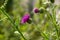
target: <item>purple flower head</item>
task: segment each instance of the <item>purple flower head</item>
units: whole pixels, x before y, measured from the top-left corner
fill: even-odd
[[[26,23],[30,18],[30,14],[26,14],[22,17],[21,22],[22,24]]]
[[[38,8],[34,8],[33,11],[35,13],[39,13],[39,9]]]

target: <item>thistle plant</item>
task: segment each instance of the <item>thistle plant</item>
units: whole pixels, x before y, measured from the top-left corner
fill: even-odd
[[[13,9],[9,10],[10,8],[13,8],[9,6],[13,6],[11,4],[8,4],[11,3],[11,0],[9,1],[9,0],[5,0],[4,3],[0,6],[0,13],[1,15],[5,15],[5,18],[2,18],[0,19],[0,24],[3,24],[3,23],[1,23],[3,21],[4,22],[5,19],[7,19],[7,21],[9,21],[7,25],[9,24],[10,21],[11,25],[8,26],[11,26],[12,25],[13,30],[10,32],[13,33],[12,35],[14,35],[14,33],[18,34],[18,36],[16,38],[17,38],[16,40],[60,40],[60,35],[59,34],[60,33],[60,29],[59,29],[60,28],[60,25],[59,24],[57,25],[57,21],[56,21],[56,12],[57,10],[60,6],[53,3],[55,2],[55,0],[47,0],[47,3],[46,0],[38,0],[40,2],[36,5],[36,7],[34,6],[35,4],[33,2],[34,2],[34,0],[30,0],[28,1],[29,3],[27,4],[28,8],[26,8],[27,10],[25,10],[25,8],[22,7],[22,5],[19,4],[20,6],[15,7],[16,5],[13,4],[15,8],[14,9],[15,9],[15,11]],[[15,38],[16,35],[15,36],[11,36],[11,35],[10,36],[8,36],[8,38],[6,38],[6,40],[15,40],[14,38]],[[14,17],[17,17],[16,19],[14,20]],[[13,13],[13,15],[11,14],[11,15],[9,13]],[[8,39],[12,37],[13,39]],[[17,8],[16,10],[15,8]],[[19,11],[18,9],[20,9]],[[17,1],[17,0],[14,0]],[[34,5],[31,4],[34,4]],[[10,28],[10,27],[7,27]],[[21,0],[20,1],[21,2]],[[35,0],[35,1],[37,1]],[[19,5],[17,4],[17,5]],[[12,12],[12,11],[14,11]],[[0,17],[2,17],[0,16]],[[4,27],[4,28],[6,28]],[[22,31],[22,30],[24,30]],[[22,14],[22,15],[21,15]],[[12,15],[12,16],[11,16]],[[21,16],[20,15],[21,15]],[[18,16],[18,17],[17,16]],[[12,17],[12,18],[11,18]],[[3,25],[4,26],[4,25]],[[13,31],[14,30],[14,31]],[[11,36],[11,37],[10,37]],[[18,36],[19,36],[19,37]],[[13,38],[14,37],[14,38]],[[18,38],[17,38],[18,37]],[[4,39],[3,40],[4,40]]]

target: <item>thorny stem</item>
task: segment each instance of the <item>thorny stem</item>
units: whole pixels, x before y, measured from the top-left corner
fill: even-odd
[[[3,8],[2,10],[0,7],[0,10],[3,14],[7,16],[13,26],[13,28],[19,32],[23,38],[25,40],[27,40],[23,35],[19,29],[17,28],[18,26],[14,24],[13,20],[12,20],[8,14],[8,13],[5,12]]]
[[[0,8],[4,8],[6,5],[8,1],[9,0],[5,0],[4,4],[0,7]]]
[[[50,17],[49,13],[50,14],[48,11],[46,11],[48,16],[49,16],[51,20],[52,18],[52,22],[55,27],[56,32],[57,36],[57,39],[59,40],[58,30],[57,26],[58,27],[56,24],[56,8],[58,8],[58,6],[54,7],[51,11],[52,11],[52,15]],[[55,8],[55,9],[54,10],[54,8]]]
[[[39,32],[40,32],[42,37],[46,38],[46,40],[49,40],[48,36],[37,27],[36,27]]]
[[[53,16],[52,14],[53,18],[52,20],[56,30],[57,38],[59,40],[58,30],[57,26],[58,27],[56,23],[56,9],[53,9],[56,8],[57,8],[57,6],[55,7],[52,9],[52,12]]]

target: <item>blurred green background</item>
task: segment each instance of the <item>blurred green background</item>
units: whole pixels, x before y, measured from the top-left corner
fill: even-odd
[[[56,31],[54,25],[52,24],[52,21],[51,21],[52,19],[49,18],[49,16],[48,16],[47,12],[41,13],[41,14],[35,14],[32,12],[33,11],[33,8],[37,7],[37,8],[40,8],[40,7],[45,7],[46,5],[43,5],[43,3],[44,3],[49,0],[9,0],[6,2],[5,7],[4,4],[6,0],[0,0],[0,8],[1,6],[4,6],[5,10],[11,18],[15,24],[15,25],[18,25],[18,29],[23,33],[24,36],[27,40],[48,40],[44,37],[43,33],[45,33],[48,36],[49,40],[58,40],[56,36],[57,34],[56,34]],[[0,40],[24,40],[17,30],[14,30],[13,26],[10,21],[8,20],[8,17],[5,15],[0,11]],[[32,23],[30,24],[29,23],[26,23],[23,25],[19,23],[21,22],[21,19],[22,17],[25,13],[30,13],[31,16],[31,19],[32,19]],[[59,2],[60,0],[55,0],[55,2],[54,5],[56,5],[59,6],[60,4],[59,4],[60,2]],[[58,28],[58,31],[59,32],[58,35],[59,35],[59,40],[60,40],[60,25],[57,27]],[[56,11],[59,10],[59,13],[55,15],[59,15],[60,12],[60,8],[57,8],[57,10]],[[52,9],[52,7],[49,10],[51,10]],[[59,23],[59,20],[57,24]],[[58,18],[57,19],[58,20]],[[42,33],[42,32],[44,32]],[[55,8],[54,8],[55,9]],[[49,11],[50,12],[50,11]],[[50,15],[50,14],[49,14]]]

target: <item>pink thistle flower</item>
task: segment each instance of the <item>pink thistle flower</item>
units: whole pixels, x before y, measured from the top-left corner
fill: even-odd
[[[23,24],[27,22],[30,18],[30,14],[24,14],[24,15],[21,20],[21,24]]]
[[[33,11],[35,13],[39,13],[39,9],[38,8],[34,8]]]

